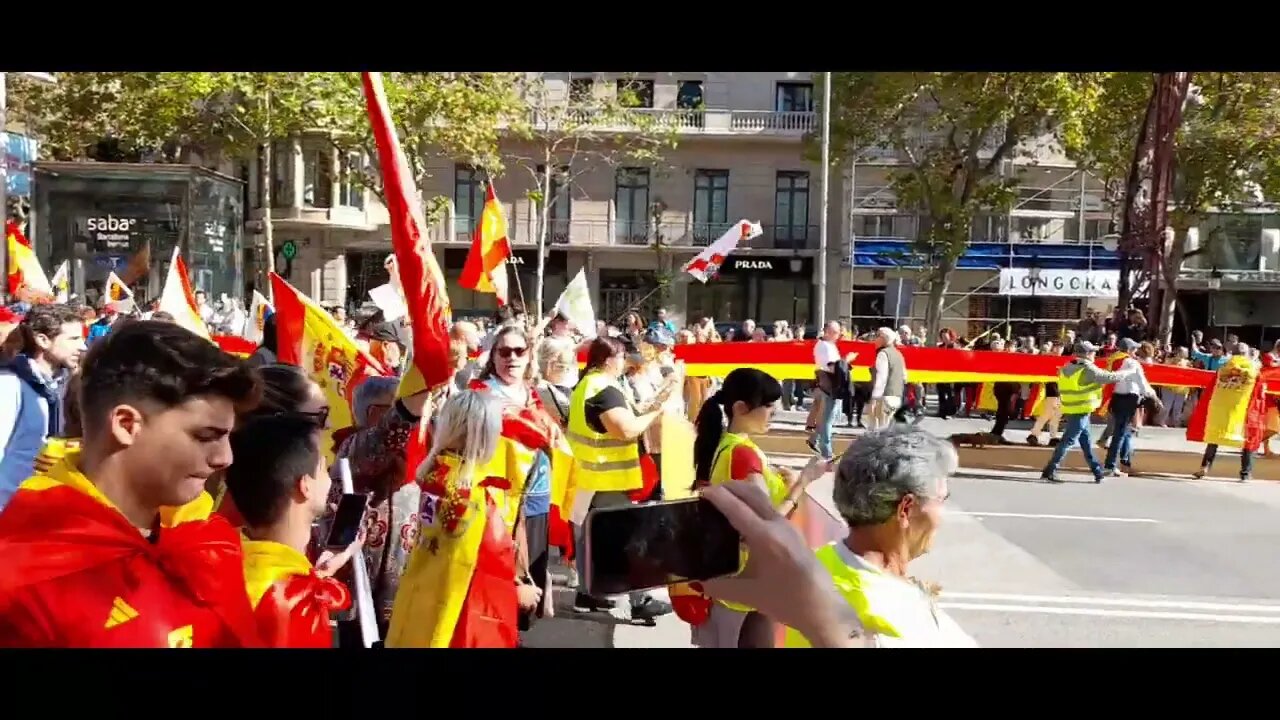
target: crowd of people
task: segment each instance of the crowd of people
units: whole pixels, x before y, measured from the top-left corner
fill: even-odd
[[[926,388],[908,382],[902,346],[924,344],[919,330],[881,328],[868,335],[828,322],[814,345],[814,378],[779,381],[760,369],[740,366],[718,379],[686,376],[673,351],[681,343],[786,341],[805,338],[804,326],[776,323],[771,336],[750,320],[730,330],[704,318],[681,329],[662,310],[647,324],[637,312],[584,333],[561,314],[535,319],[507,307],[491,319],[454,321],[449,333],[452,380],[436,391],[402,392],[400,379],[409,366],[410,328],[371,312],[352,319],[336,308],[332,319],[386,371],[359,384],[350,399],[353,426],[331,429],[329,399],[305,369],[279,363],[273,319],[262,324],[262,343],[248,359],[230,355],[159,314],[128,318],[109,303],[98,316],[68,305],[42,304],[0,318],[5,354],[0,389],[0,646],[329,647],[352,638],[353,557],[367,569],[378,635],[393,647],[516,647],[538,619],[554,615],[553,582],[574,588],[573,612],[607,613],[646,625],[673,611],[691,626],[692,642],[703,647],[810,646],[974,645],[936,606],[933,588],[910,577],[908,563],[929,550],[956,463],[954,447],[909,423],[925,413]],[[584,584],[583,526],[588,511],[660,499],[676,488],[700,493],[723,510],[745,538],[746,570],[734,577],[674,586],[668,601],[643,590],[621,599],[591,595]],[[993,351],[1071,354],[1033,431],[1064,429],[1044,477],[1050,481],[1070,444],[1089,448],[1088,423],[1102,384],[1113,383],[1113,435],[1104,464],[1086,454],[1098,477],[1132,466],[1131,429],[1143,422],[1179,422],[1196,397],[1161,400],[1141,371],[1161,355],[1129,328],[1104,337],[1102,347],[1069,331],[1061,341],[1006,340],[994,332],[975,339]],[[827,471],[835,473],[835,503],[848,534],[815,554],[786,519],[798,503],[796,490]],[[777,467],[756,443],[777,410],[807,405],[815,460],[801,472]],[[359,541],[339,548],[325,545],[342,490],[338,468],[344,464],[369,505]],[[1170,361],[1213,369],[1253,362],[1254,352],[1195,335],[1187,352],[1167,352]],[[692,423],[694,467],[663,472],[663,425]],[[857,336],[876,344],[869,381],[855,384],[837,342]],[[835,458],[831,433],[837,409],[872,430]],[[973,387],[938,385],[932,393],[941,417],[965,414]],[[997,428],[1016,414],[1027,389],[995,382]],[[1124,353],[1111,370],[1096,367],[1096,353]],[[939,347],[976,347],[944,329]],[[226,303],[226,316],[205,319],[222,330],[241,303]],[[1212,464],[1217,446],[1211,442],[1202,465]],[[1275,349],[1258,360],[1280,361]]]

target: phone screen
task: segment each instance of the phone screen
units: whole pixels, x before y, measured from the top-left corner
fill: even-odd
[[[363,494],[344,494],[340,501],[326,541],[326,548],[346,548],[356,541],[363,523],[367,506],[367,496]]]
[[[712,504],[697,498],[593,510],[586,520],[587,591],[594,595],[612,595],[688,581],[704,580],[738,572],[740,560],[740,535]]]

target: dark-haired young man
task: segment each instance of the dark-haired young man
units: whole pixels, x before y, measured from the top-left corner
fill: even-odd
[[[320,567],[313,567],[306,554],[314,522],[324,513],[331,483],[321,448],[321,429],[310,417],[261,416],[248,421],[231,435],[231,445],[236,461],[226,472],[227,489],[243,517],[245,586],[255,611],[260,637],[268,647],[331,648],[330,612],[351,607],[351,593],[331,575],[348,559],[354,547],[343,552],[341,557],[321,558]]]
[[[48,304],[33,306],[14,332],[20,335],[21,351],[13,360],[0,368],[0,512],[21,483],[32,474],[36,459],[48,438],[60,435],[63,430],[62,396],[67,379],[77,366],[85,346],[82,323],[76,311],[67,305]]]
[[[0,517],[0,647],[240,647],[261,645],[243,581],[243,560],[238,533],[221,517],[209,517],[213,501],[203,490],[206,479],[232,463],[229,438],[238,410],[257,404],[261,386],[255,371],[209,342],[170,322],[138,321],[124,324],[91,347],[81,369],[82,443],[46,471],[24,482]]]

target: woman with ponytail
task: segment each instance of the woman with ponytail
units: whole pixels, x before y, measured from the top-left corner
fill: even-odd
[[[782,386],[775,378],[758,369],[743,367],[730,371],[719,391],[706,400],[697,417],[694,449],[695,471],[694,490],[731,481],[751,482],[765,490],[776,507],[782,504],[798,475],[790,469],[772,469],[765,454],[748,436],[765,434],[782,395]],[[672,593],[678,615],[693,625],[693,644],[707,648],[773,647],[777,644],[774,623],[751,607],[682,594],[683,588]]]

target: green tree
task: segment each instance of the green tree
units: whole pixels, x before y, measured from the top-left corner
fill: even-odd
[[[1192,74],[1192,86],[1175,143],[1174,158],[1175,176],[1169,210],[1170,241],[1162,250],[1158,287],[1152,288],[1149,320],[1157,329],[1157,338],[1166,343],[1171,339],[1181,265],[1190,255],[1186,250],[1187,230],[1202,224],[1210,214],[1238,212],[1280,198],[1280,77],[1265,72],[1216,72]],[[1154,86],[1154,76],[1149,73],[1115,73],[1106,78],[1095,111],[1086,117],[1087,140],[1081,158],[1110,178],[1128,175],[1139,133]],[[1200,248],[1190,253],[1211,252],[1223,239],[1217,231],[1201,238]]]
[[[223,73],[143,72],[139,73],[61,73],[55,86],[30,86],[21,98],[21,113],[50,156],[60,159],[85,159],[107,139],[122,159],[184,162],[192,151],[240,156],[259,151],[259,180],[263,193],[266,270],[274,270],[273,226],[271,216],[272,140],[306,130],[329,113],[322,100],[333,95],[334,73]]]
[[[832,74],[831,143],[833,163],[865,157],[874,149],[891,149],[904,161],[890,176],[891,187],[903,206],[916,208],[923,221],[913,244],[929,294],[926,320],[931,334],[938,333],[951,276],[969,243],[971,223],[977,213],[1006,213],[1016,199],[1017,178],[1005,170],[1006,162],[1033,153],[1036,140],[1051,139],[1069,153],[1078,153],[1084,144],[1083,121],[1097,103],[1104,74],[1007,72],[853,72]]]
[[[358,73],[193,73],[151,72],[147,73],[60,73],[57,85],[46,87],[19,82],[12,94],[13,115],[42,140],[42,154],[61,160],[90,159],[106,137],[122,159],[182,162],[194,150],[204,155],[214,151],[240,156],[257,151],[264,208],[271,208],[272,142],[305,132],[322,132],[341,150],[363,150],[371,164],[345,170],[385,201]],[[517,92],[517,73],[386,73],[383,80],[408,161],[420,192],[427,184],[432,158],[446,157],[499,171],[498,132],[517,119],[522,107]],[[273,268],[274,254],[270,213],[264,212],[268,270]],[[428,216],[437,219],[448,199],[434,197],[427,202]]]
[[[532,188],[527,196],[539,209],[535,232],[538,248],[534,310],[536,318],[542,315],[545,267],[552,211],[558,199],[551,186],[553,182],[568,193],[584,192],[575,179],[604,170],[616,172],[620,167],[645,167],[658,172],[664,170],[664,153],[677,147],[682,114],[642,109],[636,85],[628,85],[625,77],[617,94],[593,82],[590,97],[572,97],[554,92],[540,73],[525,78],[521,88],[523,114],[512,126],[512,135],[532,151],[525,153],[513,152],[508,157],[529,175]],[[664,273],[665,250],[659,229],[660,209],[646,208],[645,217],[651,218],[660,273]],[[667,288],[670,278],[659,277],[659,288]]]
[[[429,196],[430,169],[434,161],[463,162],[483,169],[491,175],[500,173],[503,167],[499,146],[500,133],[520,121],[523,108],[519,93],[522,76],[518,73],[413,72],[409,73],[382,73],[383,81],[389,107],[428,222],[440,220],[450,199],[440,196]],[[324,118],[324,126],[332,130],[331,139],[341,150],[362,150],[370,162],[358,172],[359,180],[385,202],[378,157],[370,128],[359,73],[344,73],[334,87],[334,95],[325,105],[330,110]]]

